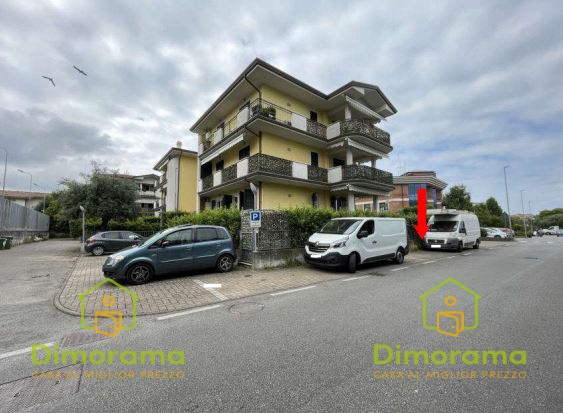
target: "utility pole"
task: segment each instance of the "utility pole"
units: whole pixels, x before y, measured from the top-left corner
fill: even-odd
[[[7,166],[8,156],[8,152],[5,148],[0,146],[0,149],[4,151],[5,153],[4,171],[3,175],[2,198],[5,198],[5,188],[6,178]]]
[[[523,198],[523,192],[526,190],[520,190],[522,207],[522,219],[524,227],[525,235],[526,239],[527,237],[526,221],[525,214]]]
[[[79,207],[82,213],[82,237],[81,248],[81,252],[85,252],[85,209],[81,204]]]
[[[29,188],[28,197],[28,203],[27,207],[30,208],[31,206],[31,199],[32,185],[33,179],[32,174],[21,169],[17,169],[20,173],[25,174],[30,176]]]
[[[533,220],[534,220],[531,208],[531,201],[530,199],[528,204],[529,208],[529,212],[531,220],[531,230],[530,230],[533,235],[534,229]]]
[[[42,212],[45,213],[46,205],[46,189],[39,185],[35,183],[33,183],[33,185],[39,188],[44,191],[43,194],[43,205]]]
[[[507,207],[508,217],[509,227],[512,231],[511,215],[510,211],[509,198],[508,192],[507,177],[506,169],[510,166],[509,165],[505,165],[507,166],[504,166],[504,173],[505,187],[506,195]]]

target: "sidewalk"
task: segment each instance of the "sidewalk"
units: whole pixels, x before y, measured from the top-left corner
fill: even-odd
[[[139,296],[136,305],[137,316],[173,312],[239,298],[285,290],[349,277],[352,275],[344,271],[331,271],[318,269],[308,266],[295,266],[263,270],[253,270],[244,266],[238,266],[234,271],[225,274],[209,272],[199,273],[190,273],[185,275],[158,277],[150,283],[138,286],[132,285],[124,285],[128,289]],[[97,257],[82,255],[77,260],[61,290],[55,298],[55,305],[59,310],[72,315],[80,315],[81,302],[78,296],[104,279],[101,267],[107,257]],[[87,296],[85,303],[85,316],[93,316],[95,312],[107,310],[102,304],[102,299],[107,295],[113,296],[118,309],[126,317],[132,315],[132,299],[127,293],[109,282],[104,284]],[[437,251],[414,251],[405,257],[405,265],[413,264],[438,258],[448,253]],[[390,262],[372,265],[359,268],[358,272],[364,275],[377,275],[382,271],[387,271],[391,268],[399,268]]]

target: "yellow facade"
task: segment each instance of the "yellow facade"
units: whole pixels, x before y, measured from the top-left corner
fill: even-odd
[[[184,155],[179,157],[179,198],[178,209],[181,211],[192,212],[197,210],[197,204],[196,200],[197,194],[197,158],[194,156],[188,156]]]
[[[329,168],[329,157],[327,151],[307,145],[291,140],[285,139],[275,135],[263,133],[262,136],[262,153],[273,156],[283,158],[289,160],[306,164],[311,164],[311,152],[315,152],[319,154],[319,166],[325,168]]]
[[[330,207],[330,196],[328,191],[322,191],[294,185],[287,185],[265,182],[261,184],[261,209],[274,209],[287,208],[301,206],[311,206],[313,193],[316,193],[318,198],[318,206],[321,208]]]
[[[328,124],[328,118],[326,113],[322,112],[315,108],[313,108],[294,98],[282,92],[267,85],[264,85],[259,88],[262,94],[262,99],[266,101],[274,104],[280,107],[296,113],[308,118],[310,117],[310,112],[313,111],[318,113],[318,121],[326,125]]]

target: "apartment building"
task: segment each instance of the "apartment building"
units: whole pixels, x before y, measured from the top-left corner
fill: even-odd
[[[179,140],[176,147],[172,147],[156,164],[153,169],[161,173],[157,186],[157,188],[160,192],[160,198],[161,210],[166,211],[177,211],[192,212],[197,210],[197,193],[196,189],[197,175],[197,153],[193,151],[182,149],[182,145]]]
[[[389,134],[375,125],[398,111],[377,86],[353,81],[328,94],[321,92],[260,59],[255,59],[243,72],[192,126],[191,131],[199,135],[198,163],[198,209],[236,206],[245,209],[273,209],[296,206],[311,205],[316,207],[355,208],[355,197],[368,195],[377,209],[378,197],[387,196],[393,189],[392,174],[376,168],[377,160],[388,156],[392,149]]]
[[[394,212],[403,208],[417,206],[418,189],[425,188],[427,191],[427,204],[433,205],[433,208],[441,208],[442,204],[442,192],[447,186],[447,182],[438,179],[435,171],[410,171],[398,176],[393,177],[394,190],[390,194],[379,199],[379,211],[385,211]],[[362,197],[357,199],[356,207],[361,209],[372,210],[371,201],[369,198]]]
[[[135,183],[137,194],[137,198],[135,202],[139,207],[142,215],[158,215],[159,211],[160,195],[157,185],[160,177],[155,174],[135,175],[115,173],[107,173],[107,174],[120,179],[132,181]]]

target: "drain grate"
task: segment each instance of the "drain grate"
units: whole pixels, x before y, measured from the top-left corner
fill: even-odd
[[[14,412],[30,408],[34,406],[63,398],[78,392],[79,388],[83,365],[72,365],[45,372],[49,376],[57,377],[60,375],[61,378],[39,378],[28,377],[0,385],[0,404],[3,412]]]
[[[80,332],[71,333],[64,336],[61,343],[61,347],[66,347],[86,344],[103,340],[111,338],[107,336],[99,334],[94,331],[78,331]]]

